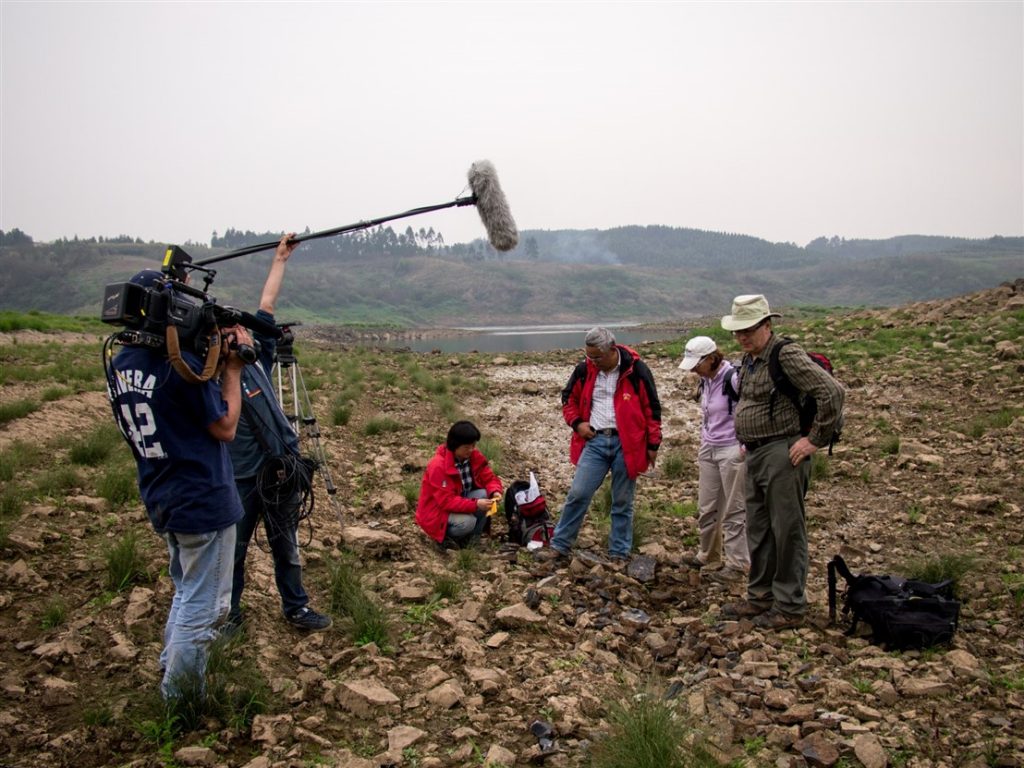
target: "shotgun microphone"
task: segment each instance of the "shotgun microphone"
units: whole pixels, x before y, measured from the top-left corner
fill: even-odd
[[[519,234],[504,194],[501,189],[494,166],[486,159],[472,164],[468,172],[468,183],[472,193],[449,202],[426,206],[387,216],[293,237],[289,242],[296,243],[366,229],[399,219],[454,207],[475,205],[487,232],[490,244],[498,251],[510,251],[518,244]],[[217,256],[194,262],[188,267],[193,269],[256,252],[276,248],[279,241],[275,240],[243,247]],[[179,253],[174,263],[190,260],[187,254],[172,245]],[[171,260],[171,247],[167,258]]]
[[[504,194],[501,189],[494,166],[487,159],[473,163],[468,172],[468,182],[474,196],[477,210],[488,234],[489,243],[498,251],[509,251],[516,247],[519,238],[517,228]]]

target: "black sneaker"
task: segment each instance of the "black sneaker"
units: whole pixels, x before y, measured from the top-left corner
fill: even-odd
[[[330,617],[319,613],[305,605],[286,617],[287,621],[294,626],[307,631],[317,631],[329,628],[333,623]]]

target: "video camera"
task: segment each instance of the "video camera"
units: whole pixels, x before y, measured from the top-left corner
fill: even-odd
[[[206,292],[185,283],[189,271],[200,270],[206,273],[204,288],[208,289],[216,272],[191,263],[191,257],[176,245],[167,249],[161,271],[144,270],[127,282],[106,285],[101,314],[102,322],[126,327],[115,336],[121,344],[165,348],[168,328],[174,327],[180,345],[203,357],[207,354],[216,330],[221,327],[239,325],[276,339],[281,337],[281,330],[273,324],[265,322],[251,314],[231,307],[221,305]],[[250,345],[241,344],[233,347],[246,363],[254,363],[258,356]]]

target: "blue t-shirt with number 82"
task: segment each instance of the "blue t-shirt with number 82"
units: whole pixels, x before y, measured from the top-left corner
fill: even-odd
[[[108,392],[119,428],[132,449],[137,462],[139,490],[154,529],[158,532],[199,533],[220,530],[238,521],[242,513],[226,444],[214,438],[207,427],[228,413],[219,384],[213,381],[197,384],[187,382],[172,368],[168,359],[160,352],[138,347],[125,347],[113,359],[114,376]],[[192,353],[182,352],[183,358],[194,371],[202,370],[202,362]]]

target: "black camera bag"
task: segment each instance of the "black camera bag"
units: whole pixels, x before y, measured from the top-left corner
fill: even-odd
[[[853,636],[861,619],[870,626],[872,631],[872,643],[885,646],[892,650],[921,649],[950,643],[958,625],[961,602],[953,596],[951,579],[935,584],[886,575],[853,575],[840,555],[836,555],[828,565],[829,609],[831,622],[836,620],[836,572],[846,580],[843,613],[851,615],[851,625],[845,634]]]

